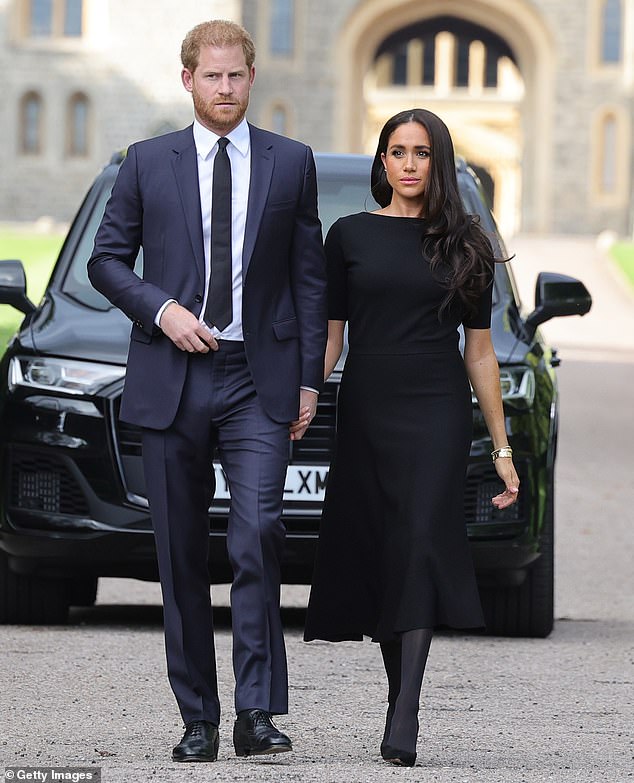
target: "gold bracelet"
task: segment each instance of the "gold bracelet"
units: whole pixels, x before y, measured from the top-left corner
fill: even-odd
[[[499,458],[512,458],[513,452],[512,447],[508,446],[503,446],[496,449],[491,452],[492,461],[495,462]]]

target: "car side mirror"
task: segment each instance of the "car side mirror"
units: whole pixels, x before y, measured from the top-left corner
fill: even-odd
[[[2,260],[0,263],[0,304],[7,304],[28,315],[36,309],[34,304],[28,298],[26,292],[26,278],[24,268],[21,261],[17,260]]]
[[[585,315],[592,307],[592,297],[583,283],[575,278],[556,273],[542,272],[537,277],[535,295],[535,308],[526,319],[525,324],[528,334],[528,338],[532,339],[539,325],[555,317],[574,315]]]

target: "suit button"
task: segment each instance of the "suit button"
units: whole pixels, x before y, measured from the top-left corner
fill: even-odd
[[[197,303],[201,303],[203,299],[202,295],[198,294],[196,296],[195,294],[194,301]]]

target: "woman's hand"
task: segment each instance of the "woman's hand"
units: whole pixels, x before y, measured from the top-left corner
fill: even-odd
[[[519,479],[511,457],[499,457],[494,464],[498,475],[504,483],[506,488],[505,491],[492,498],[493,505],[498,509],[504,509],[517,502],[519,490]]]
[[[307,389],[300,389],[300,405],[298,418],[292,422],[289,427],[290,435],[290,440],[300,440],[304,435],[316,413],[318,397],[317,392]]]

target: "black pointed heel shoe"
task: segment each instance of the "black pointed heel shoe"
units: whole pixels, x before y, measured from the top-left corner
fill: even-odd
[[[416,753],[413,753],[393,748],[389,744],[382,743],[381,748],[381,754],[383,759],[388,762],[398,766],[411,767],[415,766],[416,757]]]
[[[384,733],[380,747],[381,756],[384,757],[384,752],[385,748],[389,746],[387,742],[391,726],[393,711],[394,713],[394,706],[388,703]]]

